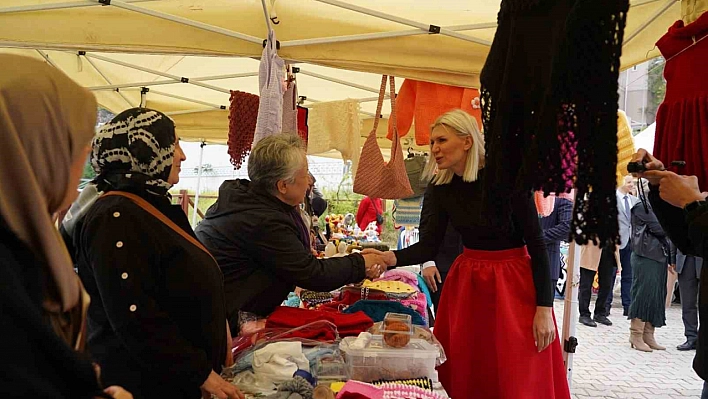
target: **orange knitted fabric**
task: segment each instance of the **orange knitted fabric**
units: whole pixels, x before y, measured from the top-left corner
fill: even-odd
[[[479,100],[479,93],[478,89],[472,89],[418,81],[406,79],[401,88],[396,100],[397,114],[398,120],[397,124],[399,136],[403,137],[407,135],[415,118],[415,136],[417,145],[429,145],[430,127],[438,117],[448,111],[455,109],[461,109],[468,113],[476,119],[481,129],[481,111]],[[388,133],[388,139],[391,140],[393,136],[393,122],[389,118]]]

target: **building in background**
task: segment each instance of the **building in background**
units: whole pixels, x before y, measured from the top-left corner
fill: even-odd
[[[632,128],[635,134],[655,122],[658,107],[663,100],[665,92],[665,83],[663,76],[664,59],[659,57],[629,68],[619,74],[619,108],[625,112],[630,119]]]

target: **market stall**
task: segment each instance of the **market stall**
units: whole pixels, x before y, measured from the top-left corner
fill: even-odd
[[[41,57],[96,93],[100,104],[113,111],[139,106],[161,109],[174,119],[181,138],[205,142],[228,143],[234,167],[240,167],[254,142],[265,136],[285,131],[299,134],[307,141],[310,154],[331,154],[352,161],[356,171],[362,144],[384,150],[376,160],[383,167],[403,153],[399,136],[416,136],[407,149],[422,150],[427,143],[410,119],[398,133],[395,116],[375,126],[382,115],[395,113],[396,107],[380,104],[383,97],[396,98],[395,92],[438,89],[459,94],[456,107],[479,109],[480,93],[469,97],[472,87],[479,87],[479,76],[496,30],[497,1],[479,1],[474,10],[450,0],[431,6],[402,7],[403,1],[385,3],[363,0],[351,4],[333,0],[316,0],[300,3],[205,1],[199,4],[165,1],[40,1],[28,6],[9,0],[0,0],[0,38],[7,51]],[[295,291],[287,303],[264,320],[244,318],[233,351],[236,363],[222,375],[252,394],[274,393],[275,389],[310,389],[299,384],[320,382],[333,391],[373,390],[378,397],[400,397],[401,390],[416,398],[437,398],[440,393],[435,367],[445,362],[445,354],[427,327],[429,299],[419,275],[398,271],[332,292]],[[633,1],[622,46],[622,67],[626,68],[656,55],[653,43],[680,14],[677,1]],[[405,78],[388,89],[376,87],[381,76],[371,74],[389,74]],[[398,191],[392,198],[411,197],[415,189],[407,182]],[[277,108],[276,116],[262,114]],[[43,30],[36,26],[50,26],[57,29]],[[416,112],[415,121],[425,120]],[[350,380],[374,384],[364,386]]]

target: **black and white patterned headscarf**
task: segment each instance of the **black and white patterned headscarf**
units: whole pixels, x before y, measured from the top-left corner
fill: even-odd
[[[127,183],[143,187],[147,191],[160,195],[167,195],[172,185],[167,182],[172,167],[175,150],[175,127],[173,122],[169,117],[158,111],[144,108],[134,108],[122,112],[102,127],[94,139],[91,157],[91,163],[97,175],[107,181],[121,185]]]

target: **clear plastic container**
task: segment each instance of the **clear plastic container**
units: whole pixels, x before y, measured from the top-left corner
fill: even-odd
[[[414,330],[411,316],[407,314],[393,313],[389,312],[385,316],[380,333],[383,337],[384,344],[392,348],[404,348],[407,346],[414,334]]]
[[[319,384],[329,384],[335,382],[343,382],[349,380],[349,371],[346,363],[340,351],[336,351],[334,354],[321,357],[317,362],[314,372]]]
[[[411,339],[406,348],[389,348],[384,344],[382,335],[375,335],[369,344],[363,349],[351,349],[350,344],[357,338],[353,337],[346,337],[340,344],[340,349],[344,352],[349,372],[350,379],[366,382],[371,382],[383,379],[387,380],[406,379],[425,377],[437,382],[436,361],[439,354],[439,349],[422,339]]]

